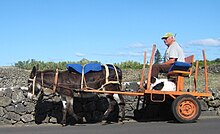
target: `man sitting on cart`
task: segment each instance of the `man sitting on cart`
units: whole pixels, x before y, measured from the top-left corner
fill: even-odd
[[[164,62],[161,64],[154,64],[152,67],[151,78],[154,77],[158,78],[158,74],[161,73],[168,73],[169,70],[175,61],[179,61],[184,62],[185,60],[184,52],[182,48],[176,41],[174,35],[170,32],[167,33],[161,38],[167,46],[167,48],[165,54],[165,62]]]

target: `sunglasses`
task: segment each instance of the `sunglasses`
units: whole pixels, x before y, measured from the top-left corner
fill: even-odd
[[[163,41],[166,41],[167,39],[168,38],[164,38]]]
[[[170,37],[162,39],[164,40],[164,41],[168,39]]]

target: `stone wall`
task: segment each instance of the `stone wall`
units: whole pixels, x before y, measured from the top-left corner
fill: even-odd
[[[49,95],[45,95],[39,98],[38,101],[29,100],[27,97],[27,87],[18,87],[14,88],[0,88],[0,124],[2,125],[6,124],[15,125],[26,125],[31,124],[52,123],[56,124],[61,122],[62,117],[62,104],[60,100],[60,97],[56,95],[54,96]],[[83,117],[81,121],[77,122],[70,116],[67,117],[68,124],[72,124],[86,122],[93,123],[102,121],[103,112],[107,109],[108,105],[106,98],[102,96],[97,96],[90,98],[85,99],[75,98],[74,107],[75,111],[79,116]],[[217,90],[213,91],[213,96],[208,98],[201,99],[200,102],[202,107],[202,111],[209,112],[215,115],[219,115],[220,107],[220,92]],[[165,111],[170,109],[170,106],[160,105],[163,107],[158,107],[158,104],[152,104],[154,105],[149,105],[144,117],[142,118],[149,118],[153,119],[159,117],[164,116],[164,113],[161,113],[161,111]],[[137,105],[137,96],[124,96],[126,103],[126,120],[134,119],[134,111]],[[124,83],[123,86],[126,91],[134,91],[138,89],[138,84],[133,82],[134,83]],[[109,121],[118,121],[118,117],[119,111],[118,105],[116,105],[115,110],[110,116]],[[140,101],[139,107],[141,108],[143,101]]]
[[[22,88],[0,88],[0,124],[16,124],[33,123],[34,121],[34,116],[35,104],[27,99],[26,96],[26,92],[22,92],[27,88],[24,87],[20,87]]]
[[[58,95],[53,95],[51,94],[47,95],[43,95],[35,101],[27,98],[27,88],[25,87],[15,88],[0,88],[0,124],[2,125],[6,124],[15,125],[40,124],[45,123],[60,123],[62,119],[62,104]],[[96,96],[84,99],[79,98],[75,98],[74,106],[75,112],[77,115],[82,117],[82,120],[76,122],[75,119],[68,115],[67,118],[67,123],[72,124],[86,122],[90,123],[93,122],[99,122],[102,120],[103,114],[108,107],[108,103],[106,97],[96,95]],[[118,111],[119,113],[118,105],[115,106],[115,111],[111,113],[110,117],[107,119],[110,121],[118,121]]]

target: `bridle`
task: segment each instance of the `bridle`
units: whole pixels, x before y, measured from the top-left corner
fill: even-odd
[[[33,79],[29,78],[28,81],[32,81],[32,95],[36,94],[35,93],[35,85],[36,81],[36,77],[35,75]]]
[[[30,78],[27,80],[32,81],[32,96],[36,95],[35,94],[35,87],[36,81],[36,77],[35,75],[33,79]],[[39,97],[42,93],[41,94],[42,89],[37,95],[36,98],[40,98]]]
[[[54,94],[56,91],[58,80],[58,69],[56,69],[56,70],[53,86],[53,90],[52,88]],[[32,82],[32,95],[35,95],[35,87],[37,82],[36,79],[37,76],[35,75],[33,79],[29,78],[28,80]],[[45,88],[44,85],[44,74],[45,73],[41,72],[41,87],[42,89]],[[37,96],[37,98],[40,94],[40,91]]]

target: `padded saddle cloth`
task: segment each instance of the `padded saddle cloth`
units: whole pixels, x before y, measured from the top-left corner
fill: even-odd
[[[90,64],[86,64],[84,67],[80,64],[67,64],[66,67],[69,71],[73,71],[73,70],[81,74],[82,74],[84,70],[84,74],[85,74],[91,71],[101,71],[102,69],[102,68],[101,64],[95,63],[88,63]]]
[[[192,65],[189,63],[176,61],[175,63],[174,61],[174,63],[171,67],[168,72],[175,70],[184,71],[188,71],[189,69]]]

